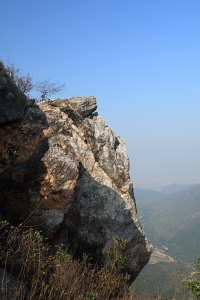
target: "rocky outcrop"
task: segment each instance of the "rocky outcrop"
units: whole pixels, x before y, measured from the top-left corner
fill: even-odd
[[[9,122],[23,117],[26,105],[26,96],[22,93],[5,72],[3,64],[0,61],[0,124],[7,122]]]
[[[95,111],[97,106],[95,97],[74,97],[66,99],[55,99],[41,102],[37,105],[31,105],[27,107],[25,117],[11,124],[7,123],[0,127],[0,173],[1,213],[3,217],[16,222],[26,219],[29,224],[40,225],[48,236],[68,241],[76,246],[81,243],[85,245],[107,250],[112,247],[113,237],[118,237],[127,240],[128,244],[126,250],[128,270],[133,280],[150,258],[151,247],[146,239],[138,221],[132,184],[129,177],[129,164],[124,141],[111,130],[100,116]]]
[[[67,106],[71,108],[72,110],[76,111],[84,118],[88,117],[89,116],[97,109],[97,105],[96,98],[93,96],[90,96],[86,97],[73,97],[66,99],[60,99],[58,98],[50,100],[51,105],[55,107],[63,107],[61,106],[67,107]]]

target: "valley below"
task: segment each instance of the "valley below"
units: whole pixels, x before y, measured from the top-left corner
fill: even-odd
[[[161,262],[169,263],[174,262],[178,262],[175,259],[158,250],[159,249],[154,249],[153,254],[152,252],[151,258],[149,262],[149,264],[155,264]]]
[[[133,289],[136,295],[147,297],[186,298],[191,297],[181,282],[184,277],[193,276],[197,276],[197,272],[192,263],[200,253],[200,217],[199,213],[200,203],[200,184],[190,186],[180,185],[174,185],[156,190],[145,190],[134,188],[140,222],[147,238],[153,245],[154,249],[149,262],[144,268],[133,284]],[[174,276],[178,273],[183,275],[180,277]]]

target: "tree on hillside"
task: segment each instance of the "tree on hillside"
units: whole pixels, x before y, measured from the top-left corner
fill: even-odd
[[[41,100],[39,101],[43,101],[50,97],[50,96],[60,92],[60,91],[64,90],[66,83],[59,85],[58,81],[56,82],[51,82],[49,78],[48,80],[38,82],[35,86],[36,91],[38,91],[41,95]]]

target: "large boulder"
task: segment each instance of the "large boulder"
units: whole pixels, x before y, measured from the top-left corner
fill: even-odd
[[[76,247],[81,243],[85,245],[107,250],[111,249],[113,245],[113,238],[118,237],[127,240],[126,254],[128,259],[127,264],[128,271],[133,280],[150,258],[151,246],[146,239],[138,220],[132,184],[129,175],[129,160],[127,155],[124,141],[111,130],[97,113],[91,114],[96,108],[96,102],[93,98],[87,97],[80,97],[82,110],[79,105],[75,110],[74,98],[49,100],[28,107],[24,118],[15,122],[14,126],[6,124],[0,128],[0,176],[1,212],[2,216],[16,222],[23,219],[28,219],[31,224],[41,226],[51,239],[62,237]],[[91,98],[91,105],[87,103]]]
[[[0,64],[0,124],[16,120],[22,118],[24,115],[26,104],[26,97],[18,88],[6,73],[3,65],[1,61]]]

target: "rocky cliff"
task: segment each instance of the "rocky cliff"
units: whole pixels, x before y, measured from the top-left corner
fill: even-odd
[[[42,102],[37,105],[27,101],[25,111],[23,104],[19,115],[19,109],[9,117],[9,108],[21,101],[21,97],[4,97],[11,92],[12,86],[2,78],[0,88],[0,100],[1,104],[0,113],[0,203],[2,218],[10,220],[14,224],[24,221],[32,225],[38,225],[50,238],[70,244],[77,248],[81,244],[87,247],[93,247],[101,249],[110,249],[112,245],[112,237],[119,237],[128,240],[126,251],[128,259],[128,270],[133,280],[150,258],[151,247],[146,239],[138,221],[132,184],[129,177],[129,162],[126,151],[124,140],[115,134],[106,124],[96,111],[97,105],[95,97],[74,97],[66,99],[54,99]]]

